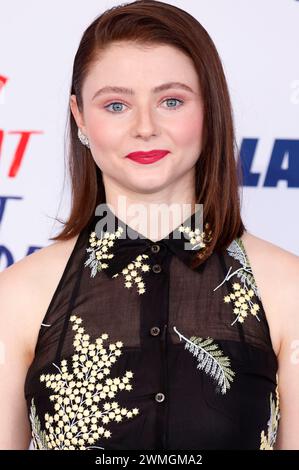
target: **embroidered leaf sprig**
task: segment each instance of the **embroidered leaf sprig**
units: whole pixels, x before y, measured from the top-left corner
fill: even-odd
[[[36,411],[36,407],[34,401],[32,397],[29,417],[31,424],[32,441],[34,449],[40,450],[44,450],[48,448],[47,443],[46,436],[46,432],[41,430],[41,424],[38,416]]]
[[[260,450],[273,450],[276,441],[278,429],[278,425],[280,417],[279,395],[278,388],[278,384],[275,391],[276,393],[276,401],[273,397],[271,392],[270,397],[270,416],[269,420],[267,424],[268,427],[267,432],[266,436],[264,429],[261,433],[261,439]]]
[[[113,247],[116,239],[120,237],[123,231],[123,227],[118,227],[117,231],[112,233],[108,232],[101,232],[101,237],[97,238],[96,232],[92,232],[90,235],[89,242],[90,246],[85,250],[90,253],[89,257],[84,264],[85,267],[90,267],[91,271],[91,277],[95,277],[98,272],[104,269],[108,268],[109,265],[104,260],[108,260],[114,257],[114,253],[109,253],[109,249]]]
[[[230,267],[224,279],[214,290],[216,290],[232,277],[236,275],[241,280],[242,285],[236,281],[233,285],[233,291],[223,297],[224,303],[233,303],[233,312],[236,316],[235,320],[231,323],[232,327],[236,322],[243,323],[249,312],[259,321],[260,321],[258,314],[260,307],[258,303],[254,301],[254,296],[260,300],[260,295],[253,274],[242,240],[238,238],[231,243],[227,249],[229,255],[238,261],[242,265],[231,273],[232,267]]]
[[[260,299],[260,294],[257,287],[255,279],[253,275],[252,268],[249,262],[245,249],[244,245],[240,237],[232,241],[232,242],[227,249],[228,254],[240,262],[242,268],[235,273],[242,283],[246,287],[253,290],[255,295]]]
[[[230,367],[230,359],[226,356],[224,356],[223,352],[214,341],[213,338],[208,337],[204,339],[204,338],[193,336],[189,339],[179,332],[174,325],[174,330],[178,335],[180,339],[185,341],[185,349],[189,350],[197,359],[198,363],[197,368],[204,371],[207,374],[217,383],[217,392],[220,388],[221,393],[225,394],[231,385],[230,382],[233,382],[233,378],[235,374]]]

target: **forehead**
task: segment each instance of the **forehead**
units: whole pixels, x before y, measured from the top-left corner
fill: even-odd
[[[197,73],[191,58],[175,47],[168,45],[145,45],[133,44],[129,42],[112,43],[100,54],[92,65],[86,78],[86,87],[97,87],[111,85],[128,87],[133,88],[143,88],[143,85],[147,87],[153,88],[165,82],[182,82],[191,87],[195,92],[199,92],[198,85],[198,78]]]

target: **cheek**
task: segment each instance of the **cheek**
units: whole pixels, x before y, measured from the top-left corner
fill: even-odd
[[[88,129],[89,135],[94,147],[100,149],[104,149],[113,148],[117,140],[117,127],[112,125],[110,120],[104,118],[95,112],[90,112],[86,119],[86,125]]]
[[[184,147],[192,147],[195,145],[197,146],[201,144],[202,137],[203,119],[201,114],[197,113],[190,116],[186,117],[182,120],[179,121],[177,125],[172,128],[173,133],[173,137],[177,145]]]
[[[112,126],[110,122],[106,119],[100,118],[94,112],[93,116],[90,112],[88,119],[86,116],[86,125],[92,145],[92,155],[95,162],[102,172],[110,172],[114,165],[114,156],[115,152],[119,151],[120,144],[117,135],[117,130],[116,126]]]

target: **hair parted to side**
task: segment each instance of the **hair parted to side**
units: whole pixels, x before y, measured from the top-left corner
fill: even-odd
[[[203,257],[195,257],[193,267],[200,265],[214,250],[223,250],[237,237],[241,236],[245,229],[241,216],[239,188],[242,184],[242,176],[241,165],[236,144],[232,110],[228,87],[221,61],[216,48],[210,36],[198,20],[184,10],[169,4],[153,0],[138,0],[131,3],[124,3],[109,9],[95,19],[84,32],[74,59],[70,94],[75,94],[80,112],[83,108],[82,95],[82,85],[91,67],[99,58],[102,51],[114,42],[125,41],[133,41],[139,45],[170,45],[177,48],[190,57],[198,74],[204,105],[203,134],[202,151],[196,164],[196,202],[203,205],[203,223],[209,222],[213,236]],[[81,144],[78,138],[78,127],[72,114],[68,108],[68,168],[71,184],[71,212],[61,232],[50,240],[67,240],[79,234],[91,220],[95,213],[96,206],[106,202],[102,173],[96,164],[89,149]]]

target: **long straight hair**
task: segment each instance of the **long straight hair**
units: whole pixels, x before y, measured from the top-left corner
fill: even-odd
[[[101,53],[114,42],[125,41],[132,41],[137,45],[171,45],[190,57],[197,72],[202,94],[204,109],[202,149],[195,166],[196,174],[195,178],[196,204],[202,204],[204,225],[208,220],[213,233],[212,239],[203,256],[195,255],[193,267],[199,266],[214,250],[223,250],[236,238],[243,234],[245,227],[241,218],[239,188],[242,184],[241,162],[236,144],[232,110],[228,87],[220,57],[210,36],[198,20],[184,10],[169,4],[152,0],[138,0],[131,3],[127,3],[112,7],[96,18],[84,32],[74,59],[70,94],[76,94],[79,111],[83,111],[82,85],[93,64],[100,58]],[[91,220],[94,215],[96,206],[102,203],[106,203],[102,172],[96,164],[88,147],[82,145],[78,138],[76,121],[68,108],[67,129],[68,133],[67,162],[71,185],[71,212],[65,223],[58,219],[64,225],[61,232],[50,240],[67,240],[79,234]]]

